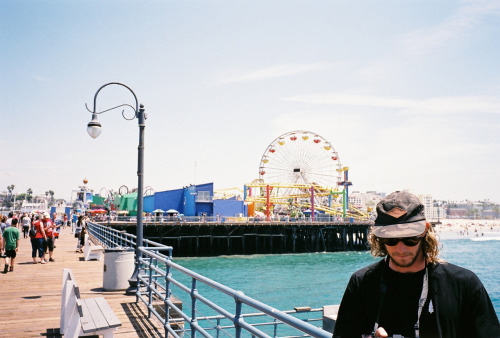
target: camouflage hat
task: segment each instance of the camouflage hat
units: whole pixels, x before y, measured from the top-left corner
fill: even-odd
[[[377,213],[377,217],[374,225],[372,229],[372,233],[379,238],[396,238],[411,237],[421,235],[426,229],[426,221],[424,211],[424,206],[416,196],[407,192],[396,191],[383,198],[377,205],[376,209]]]

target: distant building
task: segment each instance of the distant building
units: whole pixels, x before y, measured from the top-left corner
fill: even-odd
[[[433,200],[434,202],[432,195],[428,194],[419,194],[418,197],[420,201],[424,206],[424,210],[426,219],[428,220],[433,219],[434,211],[434,207]],[[437,219],[437,215],[435,218]]]
[[[436,220],[448,217],[447,216],[446,209],[443,204],[436,202],[435,201],[432,195],[428,194],[419,194],[418,197],[421,202],[424,206],[425,216],[427,220]]]
[[[375,212],[376,206],[380,200],[386,196],[386,193],[381,193],[374,191],[368,191],[364,193],[357,191],[353,191],[349,197],[349,202],[350,206],[364,210],[368,212]],[[416,195],[424,206],[424,210],[426,219],[431,220],[435,220],[447,217],[446,216],[446,209],[444,205],[435,203],[432,195],[428,194],[421,194]],[[404,190],[410,192],[412,191]]]
[[[379,193],[375,191],[368,191],[364,193],[357,191],[353,191],[349,198],[349,203],[353,206],[365,210],[370,213],[374,211],[378,202],[387,194],[383,193]]]
[[[361,193],[356,193],[354,192],[350,194],[349,199],[349,205],[350,207],[354,207],[359,209],[364,208],[365,204],[363,200],[362,195]]]
[[[49,208],[48,207],[47,201],[38,202],[34,203],[30,203],[26,201],[23,201],[22,204],[21,208],[21,212],[30,212],[41,211],[45,211]]]
[[[466,218],[467,216],[467,211],[469,211],[465,208],[449,208],[448,211],[449,212],[448,217],[451,218]]]

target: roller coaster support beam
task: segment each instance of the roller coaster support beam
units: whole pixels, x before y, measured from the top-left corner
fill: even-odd
[[[343,217],[345,218],[347,214],[347,203],[346,198],[347,194],[346,193],[346,189],[345,189],[341,192],[343,192]]]
[[[344,181],[336,183],[340,186],[344,186],[343,194],[344,192],[343,201],[343,217],[346,217],[348,209],[349,209],[348,204],[349,200],[348,187],[353,184],[351,183],[353,182],[348,181],[348,173],[349,167],[345,167],[341,169],[344,173]]]
[[[271,186],[267,185],[266,190],[266,209],[267,221],[270,221],[270,187]]]
[[[343,217],[346,217],[346,211],[345,194],[345,190],[340,191],[342,192],[332,191],[330,192],[329,199],[329,209],[331,209],[331,205],[332,195],[342,195],[343,214]],[[339,182],[338,185],[342,185],[340,184],[344,182]]]
[[[311,220],[314,221],[315,219],[314,201],[314,188],[315,187],[311,186],[311,216]]]

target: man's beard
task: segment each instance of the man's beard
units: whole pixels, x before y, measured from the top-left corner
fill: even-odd
[[[404,267],[402,268],[411,267],[420,256],[421,253],[423,252],[421,242],[419,245],[419,248],[412,260],[408,263],[404,263],[400,261],[397,261],[394,257],[390,256],[390,258],[393,264],[399,267]],[[398,256],[395,258],[402,258],[404,257]],[[409,256],[404,256],[407,257]]]

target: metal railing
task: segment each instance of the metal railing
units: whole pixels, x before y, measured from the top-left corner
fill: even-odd
[[[146,223],[158,224],[181,223],[257,223],[261,224],[272,223],[308,224],[312,224],[331,223],[341,225],[348,225],[365,224],[370,221],[369,219],[363,220],[348,218],[344,218],[328,215],[316,216],[314,220],[310,217],[272,216],[268,222],[266,217],[250,217],[228,216],[152,216],[146,215],[143,220]],[[112,218],[110,222],[136,222],[137,220],[135,216],[118,216]],[[109,222],[107,217],[102,217],[100,218],[96,218],[96,222],[101,223]]]
[[[214,197],[213,196],[197,195],[195,198],[195,202],[207,202],[209,203],[213,202]]]
[[[246,296],[243,292],[235,290],[212,280],[173,262],[172,257],[172,248],[149,240],[143,239],[144,246],[139,248],[140,256],[139,282],[136,294],[136,302],[140,300],[147,306],[149,319],[153,315],[162,323],[165,329],[165,336],[181,337],[188,336],[195,337],[198,333],[204,337],[213,337],[209,332],[215,330],[215,336],[241,337],[244,335],[254,337],[279,337],[278,330],[288,337],[332,337],[330,333],[310,323],[321,319],[311,319],[303,320],[290,315],[296,311],[283,312],[250,297]],[[89,221],[88,228],[89,234],[107,248],[122,247],[135,247],[136,236]],[[234,302],[234,310],[230,311],[208,298],[199,290],[202,286],[217,294],[216,299],[220,302],[220,296],[229,296]],[[248,318],[265,317],[264,322],[257,322],[251,323]],[[245,313],[244,307],[249,309],[251,313]],[[207,311],[208,315],[201,315],[201,311]],[[221,324],[222,320],[227,320],[229,324]],[[182,311],[188,307],[189,311]],[[296,335],[290,334],[291,330]]]
[[[231,329],[235,327],[230,322],[227,324],[224,323],[230,321],[225,317],[221,315],[215,316],[197,317],[198,322],[204,321],[211,323],[204,326],[206,331],[215,331],[216,336],[219,337],[225,333],[227,329]],[[266,326],[270,328],[272,327],[272,337],[277,337],[279,327],[285,325],[284,323],[276,319],[272,319],[271,321],[257,322],[252,324],[257,327],[262,327]],[[295,310],[283,311],[284,313],[297,316],[304,315],[311,315],[316,316],[320,313],[323,314],[323,309],[319,308],[317,309],[309,309],[304,312]],[[248,313],[240,315],[242,318],[246,318],[246,321],[263,317],[267,317],[265,313]],[[322,321],[322,318],[316,318],[301,318],[301,320],[311,323],[314,322]],[[298,337],[307,337],[307,335],[301,334],[303,335],[287,336],[287,338]],[[186,332],[191,332],[191,330],[187,328]],[[267,318],[263,318],[260,320],[264,320]]]

